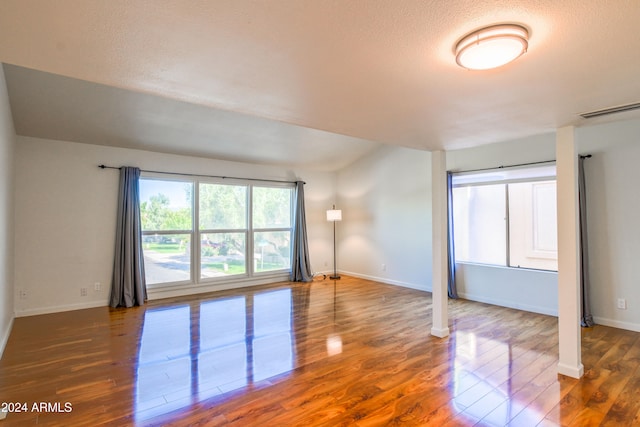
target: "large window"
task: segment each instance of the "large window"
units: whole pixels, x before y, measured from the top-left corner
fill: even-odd
[[[239,278],[290,270],[292,221],[292,186],[285,185],[275,186],[255,185],[251,183],[232,184],[210,181],[186,180],[144,177],[140,181],[140,186],[145,265],[147,284],[154,285],[181,283],[197,283],[231,277]]]
[[[453,181],[453,199],[455,255],[457,261],[546,270],[557,270],[557,240],[555,167],[543,167],[495,171],[455,175]]]

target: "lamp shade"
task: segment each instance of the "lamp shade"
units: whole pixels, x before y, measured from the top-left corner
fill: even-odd
[[[456,61],[460,66],[472,70],[485,70],[499,67],[513,61],[527,51],[528,45],[528,31],[523,26],[512,24],[504,24],[487,27],[473,32],[464,37],[456,46],[455,50],[456,56]]]
[[[326,215],[327,221],[331,221],[332,222],[337,221],[341,221],[342,219],[342,211],[340,210],[332,209],[326,211]]]

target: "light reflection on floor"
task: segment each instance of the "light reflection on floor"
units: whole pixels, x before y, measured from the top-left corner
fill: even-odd
[[[536,425],[544,418],[544,414],[540,414],[532,408],[520,403],[514,398],[510,380],[505,381],[505,378],[511,378],[514,364],[510,344],[477,336],[471,332],[457,331],[453,339],[455,343],[454,388],[452,403],[457,411],[483,426],[506,426],[516,415],[520,421],[529,420],[532,424],[520,424],[524,425]],[[484,349],[491,348],[487,352],[491,354],[491,359],[483,362],[481,366],[476,366],[478,350],[481,345]]]
[[[192,307],[188,305],[146,310],[140,344],[136,386],[135,407],[137,421],[164,414],[229,391],[290,372],[294,366],[294,338],[292,330],[292,291],[288,288],[245,296],[206,301],[193,308],[199,313],[192,313]]]

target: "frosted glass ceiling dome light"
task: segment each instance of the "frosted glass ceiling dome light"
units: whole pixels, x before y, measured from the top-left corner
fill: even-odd
[[[457,43],[455,50],[457,64],[464,68],[472,70],[483,70],[495,68],[502,66],[516,59],[528,50],[528,31],[523,26],[512,24],[505,24],[487,27],[475,31],[464,37],[461,41]]]

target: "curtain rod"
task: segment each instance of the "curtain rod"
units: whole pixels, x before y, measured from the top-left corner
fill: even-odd
[[[162,171],[146,170],[141,170],[141,172],[154,173],[160,174],[175,175],[197,177],[213,178],[230,179],[262,182],[285,183],[294,184],[298,181],[273,180],[269,179],[247,178],[226,176],[208,175],[185,173],[179,173]],[[114,169],[118,170],[122,168],[120,167],[107,166],[103,164],[97,166],[101,169]],[[307,184],[304,181],[303,184]]]
[[[555,160],[550,160],[534,162],[509,165],[506,166],[502,165],[495,167],[484,168],[468,170],[456,171],[449,171],[454,173],[475,172],[491,170],[507,168],[513,167],[528,166],[540,164],[550,163],[554,163],[557,161]],[[590,158],[592,157],[591,153],[586,155],[579,155],[579,158]]]

